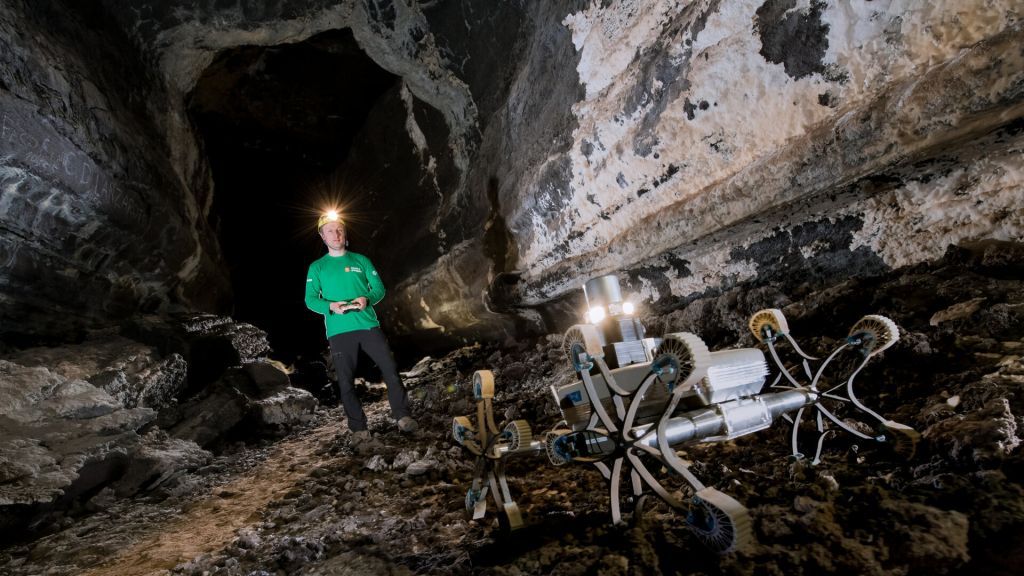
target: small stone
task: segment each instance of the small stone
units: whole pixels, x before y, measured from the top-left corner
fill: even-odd
[[[979,310],[986,298],[975,298],[968,301],[955,304],[934,314],[929,321],[930,326],[938,326],[944,322],[968,318]]]
[[[628,572],[629,564],[629,559],[623,556],[616,554],[608,554],[603,557],[601,561],[602,567],[601,574],[606,574],[610,575],[617,574],[625,574]]]
[[[814,512],[822,507],[822,503],[805,496],[798,496],[794,498],[793,507],[797,512],[806,513]]]
[[[254,531],[250,529],[241,529],[238,534],[237,544],[239,548],[252,550],[259,547],[262,541],[258,534]]]
[[[827,490],[831,492],[835,492],[839,490],[840,485],[836,479],[832,474],[828,473],[821,473],[819,476],[820,484],[824,486]]]
[[[958,336],[956,344],[958,347],[972,350],[985,351],[992,351],[998,349],[998,342],[991,338],[987,338],[975,335],[969,335]]]
[[[436,468],[437,462],[433,460],[419,460],[411,464],[406,468],[405,473],[407,476],[414,477],[426,474]]]
[[[399,453],[394,459],[392,466],[396,469],[404,469],[414,462],[420,459],[419,451],[413,450],[406,450]]]
[[[516,362],[501,370],[500,376],[507,379],[514,380],[523,378],[528,372],[527,366],[522,363]]]
[[[390,466],[384,457],[379,454],[375,454],[365,462],[364,468],[375,472],[379,472],[390,468]]]
[[[981,352],[974,352],[974,358],[986,365],[999,363],[1003,359],[1003,355],[997,353]]]

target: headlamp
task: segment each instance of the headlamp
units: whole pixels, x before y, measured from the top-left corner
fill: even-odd
[[[340,216],[336,210],[329,210],[320,216],[318,220],[317,227],[318,232],[324,225],[330,222],[337,222],[342,225],[344,224]]]

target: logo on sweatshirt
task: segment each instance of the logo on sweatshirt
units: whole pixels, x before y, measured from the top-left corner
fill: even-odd
[[[352,272],[361,273],[363,272],[361,268],[352,266],[353,267],[345,267],[345,272]]]

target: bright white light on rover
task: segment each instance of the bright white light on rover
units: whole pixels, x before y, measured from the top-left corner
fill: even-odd
[[[622,310],[625,315],[629,315],[633,314],[635,310],[635,305],[631,302],[627,301],[622,304]]]
[[[590,308],[587,314],[588,319],[590,323],[594,324],[598,323],[605,318],[606,312],[604,308],[600,306]]]

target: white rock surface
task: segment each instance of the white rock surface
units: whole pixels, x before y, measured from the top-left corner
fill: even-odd
[[[82,380],[69,380],[43,367],[29,368],[0,359],[0,506],[49,501],[61,495],[77,478],[83,466],[113,457],[123,457],[139,440],[134,431],[154,418],[154,412],[147,408],[125,409],[110,395]]]

